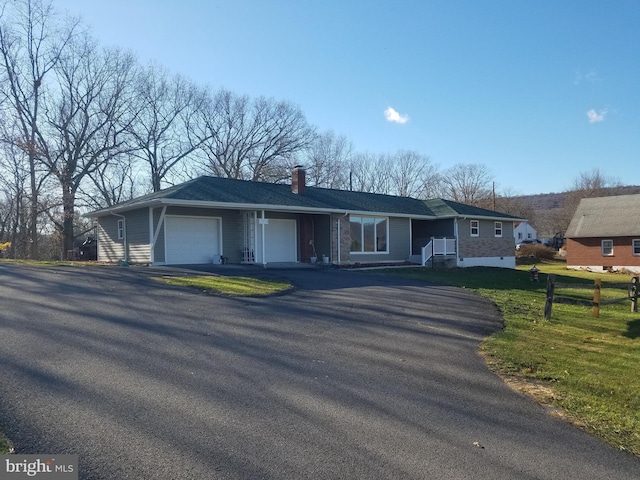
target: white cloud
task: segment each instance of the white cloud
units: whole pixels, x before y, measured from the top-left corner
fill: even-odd
[[[578,70],[575,75],[574,84],[578,85],[584,82],[591,83],[598,83],[602,82],[602,80],[598,73],[595,69],[592,69],[585,73],[581,72],[583,71]]]
[[[405,114],[402,115],[395,110],[391,107],[388,107],[384,112],[385,119],[389,122],[401,124],[406,124],[409,120],[409,116]]]
[[[591,109],[586,113],[589,120],[589,123],[596,123],[603,122],[608,111],[604,110],[600,110],[598,113],[595,109]]]

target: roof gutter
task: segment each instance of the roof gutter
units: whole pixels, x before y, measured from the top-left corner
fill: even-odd
[[[316,207],[294,206],[288,206],[269,204],[237,203],[215,202],[166,199],[155,199],[149,201],[112,207],[87,213],[85,216],[93,218],[130,210],[158,206],[180,206],[196,208],[219,208],[241,210],[263,210],[300,213],[338,214],[344,212],[344,209],[336,209]],[[411,218],[432,219],[441,218],[434,215],[407,214],[394,212],[386,212],[355,210],[351,210],[347,213],[358,215],[369,215],[392,216],[400,218]]]
[[[111,215],[121,216],[116,214],[116,212],[124,212],[140,208],[144,208],[162,205],[164,203],[159,199],[155,199],[153,200],[137,203],[130,203],[118,205],[113,206],[91,212],[83,214],[84,217],[93,218],[97,218],[102,216]]]

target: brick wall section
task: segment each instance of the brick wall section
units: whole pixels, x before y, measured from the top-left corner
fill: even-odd
[[[299,225],[300,231],[300,243],[299,247],[300,253],[300,262],[309,262],[312,255],[313,257],[313,246],[309,243],[313,238],[313,221],[312,216],[308,214],[300,215]]]
[[[608,240],[613,240],[613,250],[614,254],[611,256],[603,256],[601,242],[604,238],[591,238],[567,239],[566,248],[567,255],[566,258],[568,266],[601,266],[605,267],[610,266],[640,266],[640,255],[633,255],[632,246],[632,240],[640,238],[640,234],[638,237],[628,237],[606,238]]]
[[[505,237],[490,237],[463,237],[459,238],[458,247],[459,248],[458,257],[464,258],[497,257],[513,257],[515,253],[514,239]]]

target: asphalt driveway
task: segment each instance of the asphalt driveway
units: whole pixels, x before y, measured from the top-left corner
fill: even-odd
[[[0,265],[0,425],[14,441],[18,453],[79,454],[81,479],[597,479],[637,479],[640,475],[640,460],[614,449],[555,418],[526,397],[513,392],[486,369],[476,350],[482,338],[502,325],[493,305],[459,289],[427,285],[385,276],[333,270],[243,270],[248,275],[290,277],[298,288],[289,294],[267,298],[228,298],[156,284],[148,276],[169,273],[164,269],[103,267],[79,268],[39,268]]]

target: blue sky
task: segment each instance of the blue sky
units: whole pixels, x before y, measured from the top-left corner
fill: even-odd
[[[332,129],[352,140],[356,151],[382,154],[411,149],[426,155],[442,170],[459,163],[484,163],[495,177],[497,190],[518,194],[564,192],[579,174],[596,168],[626,185],[640,185],[640,2],[636,0],[530,0],[459,1],[297,0],[179,0],[53,0],[54,7],[82,17],[103,45],[120,46],[136,53],[142,64],[152,60],[199,83],[256,97],[263,96],[286,100],[300,106],[309,121],[321,131]]]

